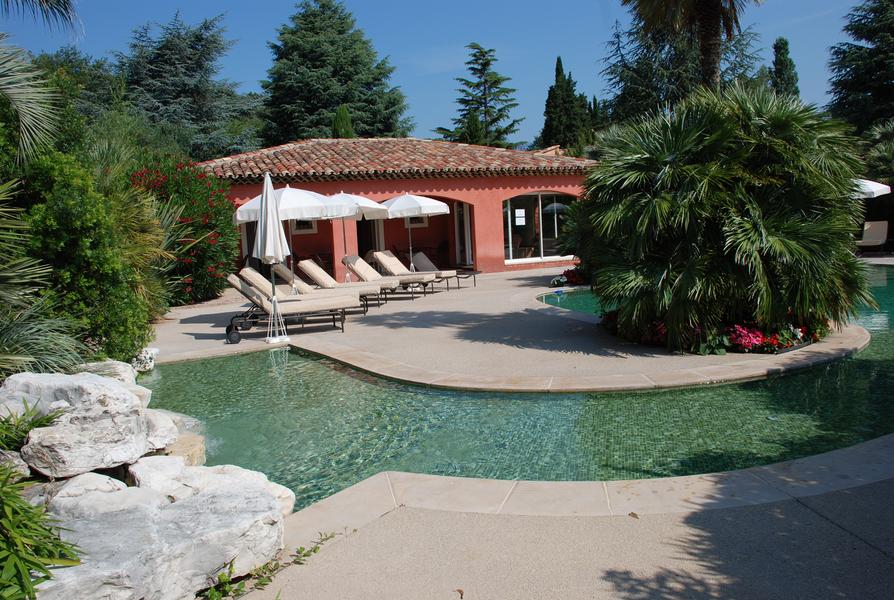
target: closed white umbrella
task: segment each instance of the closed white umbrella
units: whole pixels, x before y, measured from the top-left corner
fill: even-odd
[[[857,187],[857,191],[853,196],[857,198],[873,198],[891,193],[891,188],[887,185],[874,181],[861,179],[854,180]]]
[[[445,203],[431,198],[409,194],[404,194],[381,203],[388,208],[389,218],[403,218],[449,214],[449,206]],[[413,254],[412,241],[412,228],[408,227],[410,264],[410,270],[414,271],[415,267],[412,261]]]
[[[282,226],[278,204],[269,173],[266,172],[259,204],[258,217],[258,225],[252,255],[268,265],[282,263],[288,254],[288,243]],[[266,340],[269,344],[288,340],[285,324],[278,310],[274,273],[271,268],[271,293],[272,313],[268,323],[268,332]]]

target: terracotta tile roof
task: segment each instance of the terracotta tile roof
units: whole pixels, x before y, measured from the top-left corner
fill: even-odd
[[[537,154],[533,152],[486,147],[442,141],[411,138],[373,138],[369,139],[310,139],[203,162],[198,164],[218,176],[240,182],[260,181],[268,170],[276,182],[292,181],[362,180],[515,175],[583,175],[596,162],[578,158]]]

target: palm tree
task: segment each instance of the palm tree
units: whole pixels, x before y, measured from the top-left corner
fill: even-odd
[[[42,19],[48,26],[57,25],[65,27],[74,27],[77,21],[77,17],[74,0],[0,0],[0,12],[5,16],[18,13],[24,16],[27,12],[36,19]]]
[[[728,39],[736,35],[740,30],[739,15],[748,3],[760,4],[763,0],[622,0],[623,5],[632,7],[635,12],[648,29],[656,30],[667,29],[678,31],[685,29],[696,33],[699,42],[702,83],[706,85],[717,86],[720,82],[721,42],[724,35]]]
[[[845,322],[861,303],[873,304],[861,263],[855,257],[853,235],[862,221],[862,207],[851,199],[860,162],[845,125],[794,98],[734,85],[721,91],[703,87],[671,112],[652,115],[604,134],[602,157],[585,182],[586,196],[565,225],[566,244],[575,246],[602,302],[618,307],[618,332],[637,340],[657,321],[666,325],[669,345],[674,348],[690,347],[730,324],[755,322],[767,328],[793,324],[810,326]]]

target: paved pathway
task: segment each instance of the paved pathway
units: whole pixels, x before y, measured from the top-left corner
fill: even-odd
[[[546,285],[557,269],[479,275],[478,286],[439,292],[410,301],[409,296],[398,297],[364,315],[357,312],[349,317],[344,334],[333,329],[328,320],[291,330],[292,345],[378,375],[414,383],[468,389],[547,392],[640,389],[734,381],[759,378],[840,358],[861,349],[870,341],[867,331],[853,325],[819,343],[785,355],[746,355],[704,356],[670,353],[665,350],[628,343],[608,334],[598,324],[599,317],[544,305],[535,298],[551,291]],[[161,362],[263,349],[263,328],[245,332],[239,345],[225,344],[224,330],[232,315],[244,309],[239,297],[230,292],[213,303],[175,309],[156,329]]]
[[[322,531],[338,533],[305,565],[287,567],[266,590],[250,593],[250,600],[295,599],[387,598],[391,600],[426,598],[459,598],[461,589],[464,600],[519,598],[591,599],[800,598],[816,600],[828,598],[887,599],[894,584],[894,512],[889,509],[894,488],[894,436],[887,436],[852,447],[790,462],[721,474],[623,482],[517,482],[441,477],[403,473],[381,473],[286,518],[286,547],[305,546]]]

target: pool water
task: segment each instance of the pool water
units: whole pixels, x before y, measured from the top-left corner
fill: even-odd
[[[591,293],[589,289],[585,288],[572,288],[559,290],[538,297],[540,301],[550,305],[579,312],[583,312],[593,314],[598,314],[602,312],[602,308],[598,297]]]
[[[161,366],[140,382],[153,390],[153,406],[197,416],[206,426],[208,464],[230,463],[258,470],[296,491],[298,509],[383,470],[504,479],[563,480],[598,480],[659,477],[728,470],[790,459],[843,447],[894,431],[894,336],[888,319],[894,307],[894,269],[873,268],[872,281],[881,311],[864,311],[857,321],[872,332],[872,344],[857,357],[759,382],[660,391],[577,394],[524,394],[444,391],[395,383],[363,375],[328,361],[277,350]]]

